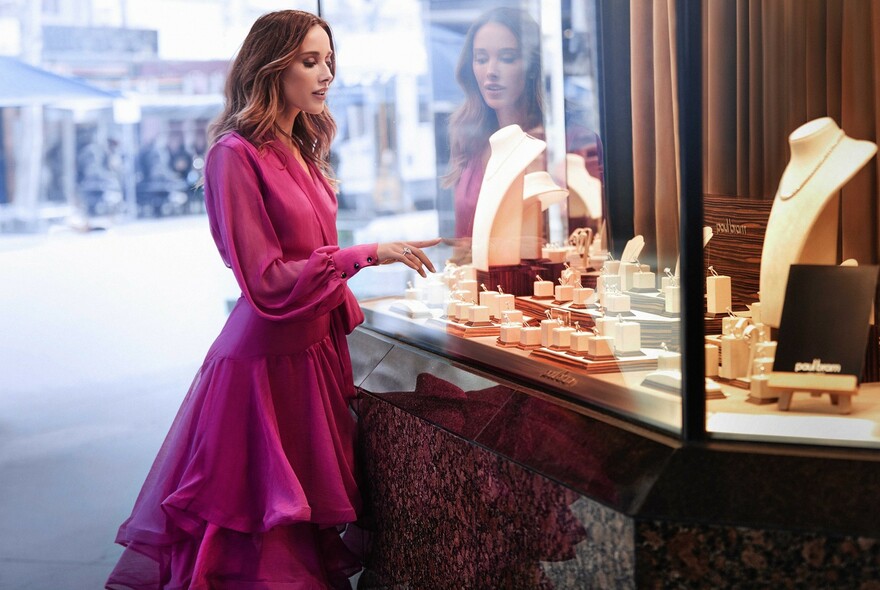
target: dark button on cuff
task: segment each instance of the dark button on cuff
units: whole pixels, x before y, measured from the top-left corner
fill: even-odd
[[[347,273],[344,271],[343,271],[340,276],[344,279],[347,278]]]
[[[353,265],[355,270],[359,269],[360,268],[360,264],[356,262]]]
[[[368,256],[367,258],[367,262],[370,263],[374,262],[373,261],[373,257],[372,256]]]

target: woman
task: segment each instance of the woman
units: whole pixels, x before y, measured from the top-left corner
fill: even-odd
[[[354,464],[355,425],[347,406],[355,392],[345,337],[364,317],[346,282],[365,266],[400,261],[423,275],[435,269],[421,249],[438,241],[362,245],[339,249],[335,227],[336,201],[327,160],[335,125],[324,101],[336,71],[332,37],[328,23],[307,12],[288,10],[267,14],[257,19],[235,59],[227,81],[225,110],[211,127],[212,143],[206,162],[205,197],[212,235],[222,258],[232,270],[243,292],[199,371],[141,491],[130,518],[121,526],[116,540],[126,548],[107,584],[107,588],[349,588],[348,577],[361,568],[341,540],[339,530],[359,517],[360,502]]]
[[[475,21],[468,31],[456,70],[456,78],[465,93],[465,102],[451,115],[449,126],[450,148],[450,172],[445,178],[444,186],[455,187],[454,200],[457,238],[469,238],[473,233],[474,212],[489,155],[489,137],[500,128],[515,124],[531,135],[543,137],[543,115],[540,62],[540,29],[528,13],[516,8],[500,7],[487,12]],[[543,168],[539,161],[534,166],[535,170]]]

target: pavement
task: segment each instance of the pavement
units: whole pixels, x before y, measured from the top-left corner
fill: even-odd
[[[0,590],[89,590],[101,588],[122,549],[113,543],[117,528],[128,515],[152,461],[205,353],[225,321],[228,299],[237,297],[238,287],[216,253],[204,216],[133,223],[86,233],[61,228],[36,236],[0,236]]]

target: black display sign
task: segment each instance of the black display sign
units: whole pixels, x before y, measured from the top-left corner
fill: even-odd
[[[782,372],[836,374],[861,376],[869,330],[869,325],[878,277],[879,266],[792,265],[790,269],[778,335],[778,341],[773,370]]]

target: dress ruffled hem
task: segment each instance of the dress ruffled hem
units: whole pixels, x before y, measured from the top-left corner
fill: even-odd
[[[360,562],[342,543],[337,528],[357,520],[361,502],[356,483],[354,453],[355,423],[348,406],[354,391],[342,367],[334,329],[330,334],[304,350],[291,354],[234,359],[212,351],[195,379],[162,446],[128,520],[120,528],[116,541],[126,548],[106,586],[113,589],[279,589],[348,588],[347,578],[360,569]]]
[[[240,533],[211,525],[206,526],[204,534],[168,546],[158,547],[135,543],[128,544],[104,588],[111,590],[305,590],[350,589],[348,579],[361,569],[362,555],[357,555],[346,546],[335,527],[321,528],[309,522],[275,528],[263,533]]]

